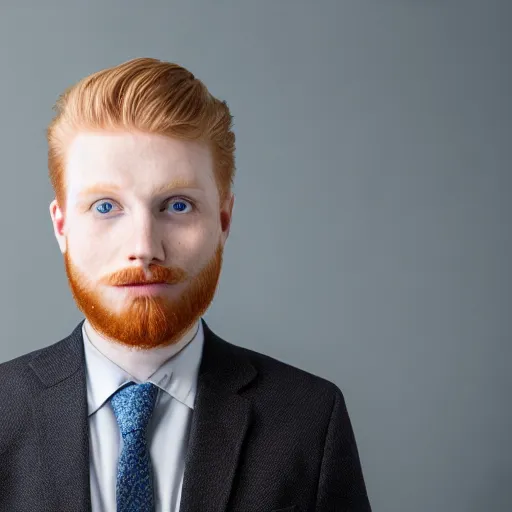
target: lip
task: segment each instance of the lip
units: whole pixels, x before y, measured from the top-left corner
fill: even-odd
[[[166,283],[154,283],[150,284],[144,284],[124,285],[120,285],[116,287],[120,289],[124,290],[129,293],[137,295],[154,295],[159,294],[169,289],[170,285]]]

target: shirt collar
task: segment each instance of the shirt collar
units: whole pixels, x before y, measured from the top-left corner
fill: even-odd
[[[203,325],[201,319],[198,323],[198,329],[194,338],[177,353],[161,365],[145,382],[151,382],[170,395],[193,410],[197,386],[197,377],[203,349],[204,339]],[[141,383],[138,379],[117,365],[96,348],[91,342],[87,335],[85,328],[82,325],[82,332],[84,344],[87,384],[88,415],[95,413],[110,397],[118,389],[130,381]]]

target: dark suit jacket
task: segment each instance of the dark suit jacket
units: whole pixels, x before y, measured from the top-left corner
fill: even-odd
[[[205,340],[198,378],[198,385],[184,476],[180,512],[238,512],[305,511],[371,512],[354,436],[342,393],[333,383],[269,357],[227,342],[214,334],[203,320]],[[90,512],[89,450],[85,363],[81,321],[69,336],[52,345],[0,364],[0,512]]]

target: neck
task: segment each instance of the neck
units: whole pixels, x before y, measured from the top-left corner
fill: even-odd
[[[87,335],[91,343],[104,355],[118,366],[129,373],[134,377],[141,381],[147,380],[162,364],[182,350],[195,336],[198,330],[200,320],[196,321],[192,327],[185,334],[179,341],[171,345],[144,350],[126,346],[114,342],[104,337],[95,330],[86,318],[84,326]]]

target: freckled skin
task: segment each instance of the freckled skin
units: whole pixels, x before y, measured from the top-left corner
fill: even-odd
[[[64,212],[54,199],[49,207],[56,237],[64,257],[65,269],[73,296],[77,304],[97,333],[116,343],[143,349],[165,346],[177,342],[205,312],[213,299],[221,272],[223,249],[229,233],[234,196],[229,196],[221,205],[214,175],[211,154],[206,145],[198,142],[182,141],[158,135],[133,132],[84,132],[77,135],[68,148],[66,155],[67,202]],[[161,280],[171,284],[158,293],[136,295],[114,285],[149,279]],[[104,183],[115,184],[117,189],[99,190],[84,197],[84,190]],[[174,182],[178,188],[160,193],[153,191]],[[194,187],[185,187],[185,182],[193,183]]]

